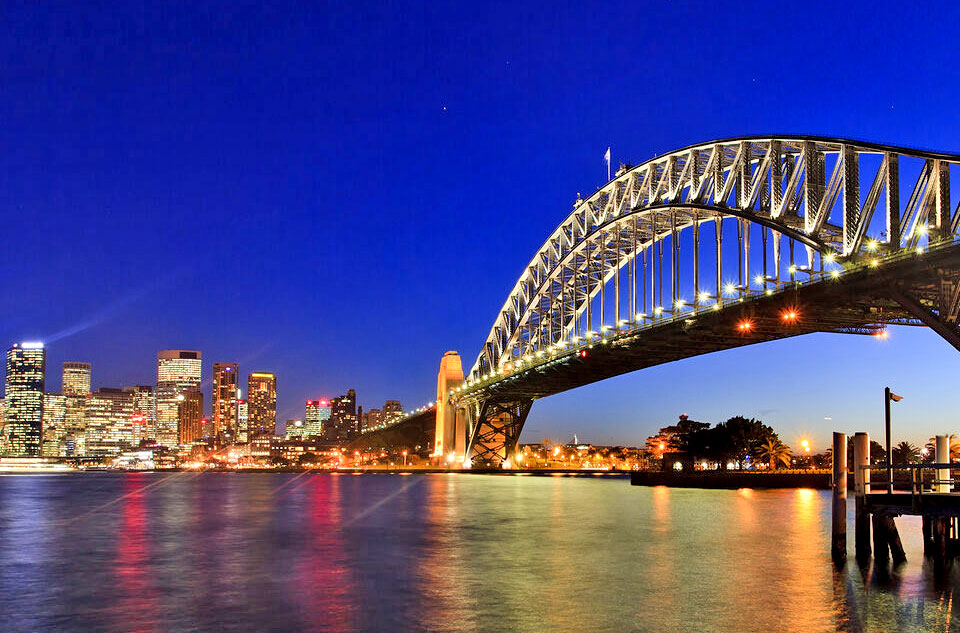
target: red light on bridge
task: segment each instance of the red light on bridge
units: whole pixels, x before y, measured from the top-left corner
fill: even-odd
[[[579,352],[579,356],[582,358],[586,358],[588,354],[587,350],[582,350]]]
[[[737,329],[741,332],[749,332],[752,328],[752,322],[749,320],[742,320],[737,325]]]
[[[781,317],[783,321],[790,323],[794,323],[798,320],[799,316],[798,312],[794,308],[790,308],[781,313]]]

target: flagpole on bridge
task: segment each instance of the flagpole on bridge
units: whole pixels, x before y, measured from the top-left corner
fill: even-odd
[[[606,161],[607,171],[607,182],[609,182],[611,178],[611,148],[608,146],[604,156],[604,160]]]

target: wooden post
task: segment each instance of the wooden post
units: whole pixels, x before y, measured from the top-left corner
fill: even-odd
[[[846,562],[846,515],[847,493],[847,436],[843,433],[833,432],[833,493],[832,516],[832,539],[831,556],[835,564],[842,565]]]
[[[857,560],[863,562],[869,559],[871,554],[870,535],[870,519],[866,504],[866,496],[869,492],[870,483],[870,472],[868,468],[863,468],[870,464],[870,453],[869,434],[862,432],[857,432],[854,437],[854,469],[855,491],[855,546]]]
[[[925,513],[922,517],[922,526],[923,552],[924,556],[932,556],[934,551],[933,540],[933,532],[931,516]]]
[[[886,531],[883,522],[883,517],[878,514],[872,514],[874,549],[874,557],[877,562],[886,562],[889,558],[889,548]]]
[[[947,560],[948,518],[935,516],[931,518],[932,526],[932,555],[934,559],[934,565],[938,568],[945,568]]]
[[[894,563],[899,564],[906,562],[906,557],[893,516],[883,516],[884,528],[886,532],[886,537]]]

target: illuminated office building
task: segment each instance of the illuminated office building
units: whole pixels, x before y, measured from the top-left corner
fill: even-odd
[[[298,439],[304,437],[305,433],[305,421],[300,419],[288,419],[285,424],[285,438],[289,440],[292,439]]]
[[[318,400],[310,400],[306,401],[305,414],[303,425],[302,436],[307,437],[319,436],[323,434],[324,427],[331,416],[331,409],[330,402],[324,399]]]
[[[178,420],[179,396],[188,392],[199,391],[201,382],[202,364],[202,352],[187,350],[162,350],[158,354],[155,437],[158,443],[170,447],[176,446],[178,442],[179,430]]]
[[[132,392],[117,388],[100,388],[87,397],[85,416],[85,455],[89,457],[106,457],[118,455],[122,452],[130,450],[136,446],[137,424],[135,420],[134,396]]]
[[[92,367],[90,363],[82,362],[69,361],[62,364],[62,386],[61,393],[65,396],[85,396],[89,394],[91,390],[91,379]]]
[[[41,456],[43,407],[45,379],[45,350],[42,343],[20,343],[12,346],[7,352],[5,401],[6,405],[5,426],[7,441],[7,455],[12,456],[37,457]]]
[[[247,392],[249,439],[259,436],[273,436],[276,431],[276,400],[277,388],[276,377],[273,373],[259,372],[249,374]]]
[[[83,456],[85,452],[85,410],[86,402],[91,390],[91,378],[92,368],[90,363],[86,362],[69,361],[62,364],[62,387],[61,392],[64,398],[65,413],[60,452],[60,456]]]
[[[183,446],[201,439],[203,435],[203,393],[198,391],[187,391],[178,395],[178,418],[179,422],[178,433],[178,443]]]
[[[247,400],[243,399],[238,399],[238,407],[237,442],[242,443],[247,443],[249,439],[248,412],[248,407]]]
[[[130,393],[133,399],[134,414],[132,418],[135,444],[139,445],[142,440],[153,439],[155,424],[156,399],[153,387],[149,385],[137,385],[124,388],[124,391]]]
[[[42,456],[47,457],[55,457],[60,456],[65,436],[65,419],[66,415],[65,396],[59,393],[48,393],[44,393],[43,410],[43,433]]]
[[[238,412],[237,407],[239,387],[238,363],[213,363],[212,411],[212,435],[228,443],[236,439],[238,420],[237,422]]]

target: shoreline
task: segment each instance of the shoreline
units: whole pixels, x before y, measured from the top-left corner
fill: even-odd
[[[664,486],[678,488],[728,489],[753,488],[810,488],[824,490],[830,488],[830,474],[817,472],[805,473],[782,473],[774,472],[712,471],[696,473],[678,473],[655,471],[633,471],[631,475],[631,486]]]

